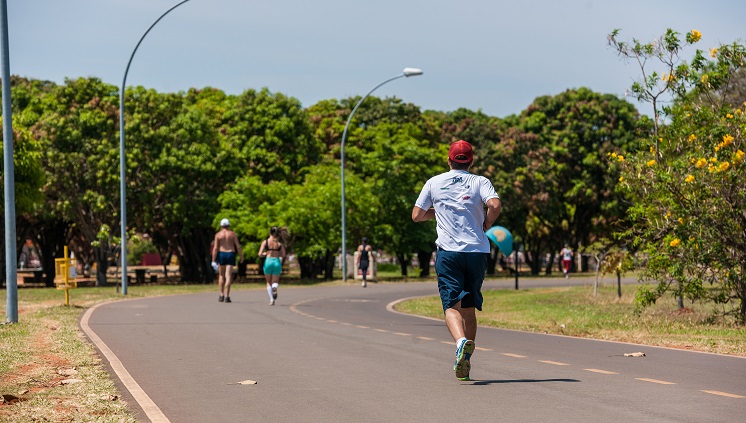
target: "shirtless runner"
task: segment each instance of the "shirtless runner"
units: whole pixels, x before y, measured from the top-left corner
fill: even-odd
[[[236,256],[243,262],[243,255],[241,247],[237,237],[233,231],[229,229],[230,224],[228,219],[221,219],[221,230],[216,233],[213,244],[212,255],[212,265],[214,269],[218,271],[219,295],[218,302],[223,302],[230,303],[230,288],[232,280],[232,270],[236,263]]]

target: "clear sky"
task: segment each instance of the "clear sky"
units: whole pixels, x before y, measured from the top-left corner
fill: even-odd
[[[190,0],[166,16],[146,37],[135,56],[127,78],[127,86],[140,85],[167,93],[212,86],[231,94],[264,87],[299,99],[305,108],[325,99],[364,95],[377,84],[409,67],[423,68],[425,75],[389,82],[373,94],[380,97],[395,96],[427,110],[452,111],[462,107],[500,117],[521,112],[538,96],[557,94],[567,89],[585,86],[599,92],[622,95],[640,73],[635,64],[622,61],[607,44],[606,36],[615,28],[623,29],[620,38],[650,41],[670,28],[682,33],[697,28],[703,35],[698,47],[704,49],[739,40],[746,43],[746,0],[697,0],[512,0]],[[138,40],[152,23],[180,0],[8,0],[11,74],[63,83],[64,79],[92,75],[117,86],[121,85],[126,65]],[[650,114],[644,105],[637,105],[641,112]]]

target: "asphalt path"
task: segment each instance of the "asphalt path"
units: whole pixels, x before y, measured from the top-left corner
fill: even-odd
[[[203,422],[525,422],[544,421],[567,422],[741,422],[746,414],[746,359],[719,355],[638,345],[479,327],[470,382],[456,380],[452,368],[455,346],[442,321],[395,313],[392,304],[404,298],[438,294],[435,282],[370,284],[365,289],[356,284],[334,287],[280,287],[277,305],[269,306],[266,290],[234,290],[231,304],[218,303],[216,293],[183,295],[112,302],[89,309],[81,319],[81,327],[98,348],[123,394],[140,421]],[[520,279],[521,287],[591,283],[589,279]],[[484,289],[513,289],[513,279],[487,281]],[[645,357],[624,357],[634,352],[645,352]]]

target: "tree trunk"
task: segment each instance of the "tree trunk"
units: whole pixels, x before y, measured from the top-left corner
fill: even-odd
[[[0,273],[0,280],[3,283],[0,283],[0,287],[6,283],[6,278],[5,245],[5,238],[4,233],[0,240],[0,251],[2,254],[0,257],[0,271],[3,273]],[[4,222],[0,220],[0,223]],[[6,287],[7,290],[7,284]]]
[[[490,275],[494,275],[496,266],[498,259],[499,253],[497,249],[490,242],[490,252],[488,258],[486,273]]]
[[[742,265],[741,275],[741,279],[739,282],[739,290],[741,294],[740,297],[740,305],[739,320],[742,324],[746,324],[746,280],[744,277],[746,270],[746,265]]]
[[[539,255],[539,251],[535,250],[531,250],[530,258],[526,257],[527,264],[529,264],[531,270],[531,274],[535,276],[540,274],[541,266],[541,261]]]
[[[308,257],[303,257],[299,256],[298,261],[300,269],[300,275],[301,279],[315,279],[314,268],[314,260]]]
[[[214,272],[211,267],[211,260],[210,243],[212,240],[212,228],[202,228],[200,229],[193,229],[190,234],[185,236],[181,235],[176,236],[175,243],[178,247],[181,278],[182,282],[212,283],[214,279]]]
[[[550,256],[549,260],[545,268],[545,274],[547,275],[551,275],[552,273],[552,269],[554,265],[555,254],[553,251],[550,255]]]
[[[419,277],[421,278],[430,277],[430,260],[432,256],[432,251],[425,251],[421,250],[417,252],[418,256],[418,260],[420,265],[420,272]]]
[[[399,262],[401,270],[401,275],[404,276],[408,276],[408,267],[410,263],[410,260],[406,254],[400,253],[396,253],[396,256]]]
[[[327,250],[325,259],[324,268],[324,279],[329,280],[333,279],[333,274],[335,262],[335,255],[333,250]],[[315,279],[315,274],[314,277]]]
[[[620,300],[622,296],[621,285],[621,273],[619,269],[617,269],[616,273],[617,277],[618,287],[618,298],[620,298]]]
[[[66,236],[69,230],[70,225],[59,219],[55,219],[47,221],[41,221],[37,223],[36,228],[38,232],[40,246],[42,258],[42,264],[45,276],[44,282],[47,287],[54,287],[55,271],[55,258],[62,257],[66,240]]]
[[[581,268],[576,271],[583,272],[587,272],[589,268],[589,258],[591,257],[587,256],[581,255]]]
[[[96,277],[96,281],[95,286],[99,287],[108,286],[107,277],[107,272],[109,264],[109,259],[110,249],[108,245],[104,247],[94,247],[93,250],[96,265],[97,265]]]

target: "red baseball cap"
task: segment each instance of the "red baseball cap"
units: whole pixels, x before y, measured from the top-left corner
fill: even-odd
[[[472,162],[473,158],[473,154],[472,145],[466,141],[460,140],[451,144],[449,151],[449,159],[454,162],[463,164]]]

